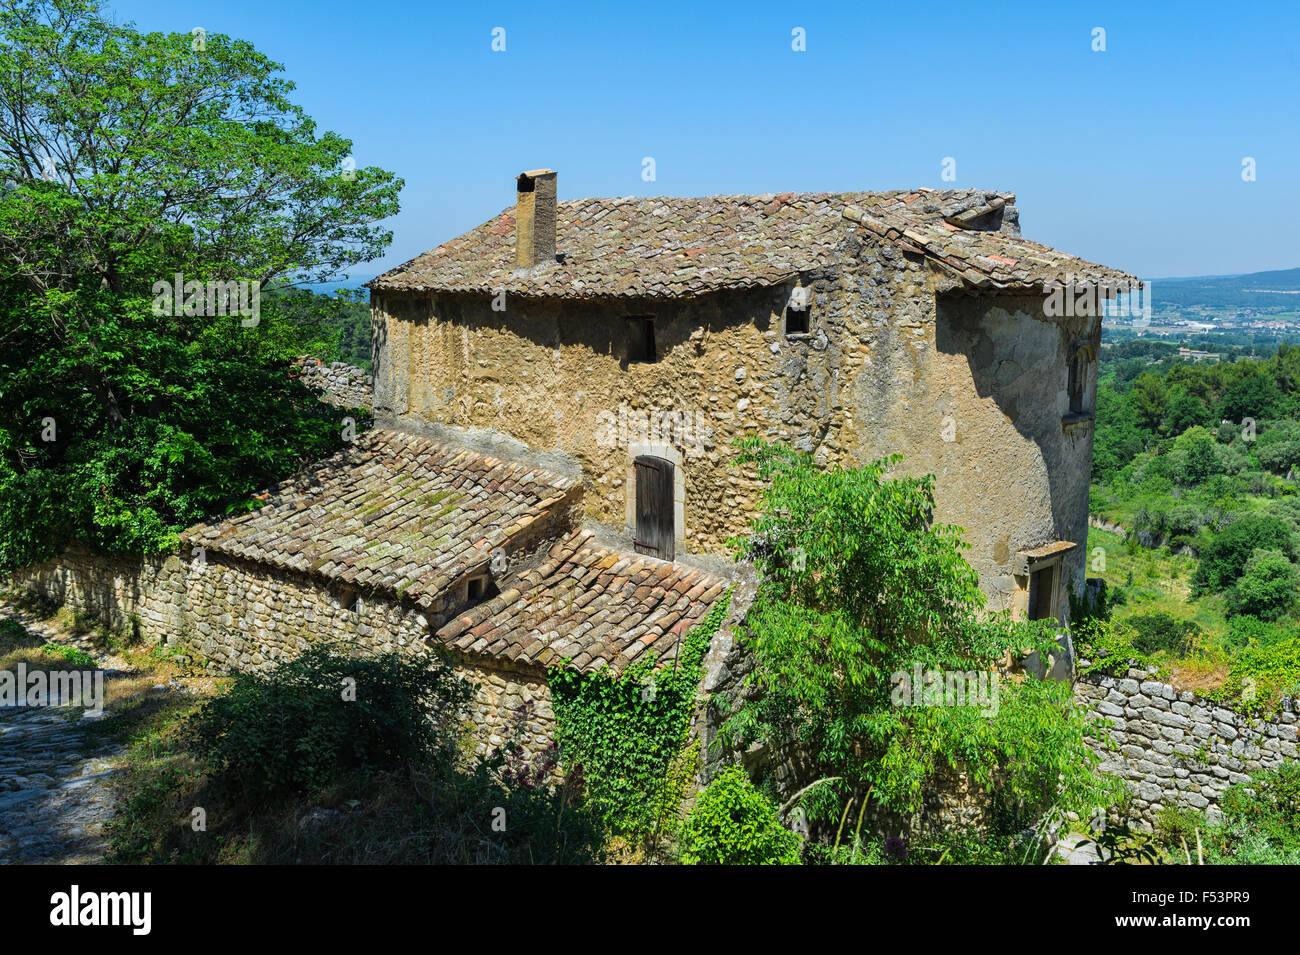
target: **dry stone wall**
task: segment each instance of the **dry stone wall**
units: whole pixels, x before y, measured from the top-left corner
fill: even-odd
[[[19,571],[5,580],[5,590],[66,607],[99,625],[150,644],[163,644],[190,656],[195,663],[217,672],[264,671],[321,641],[338,641],[373,652],[427,653],[425,638],[457,609],[439,604],[428,613],[377,594],[344,591],[303,575],[268,571],[260,566],[213,555],[201,562],[174,555],[163,557],[106,557],[75,547],[57,559]],[[483,753],[514,737],[530,752],[539,752],[553,739],[554,721],[545,671],[487,658],[464,657],[454,660],[457,673],[478,687],[466,717],[477,733],[476,749]]]
[[[318,393],[324,402],[345,407],[370,407],[372,402],[372,378],[362,369],[343,362],[325,363],[311,356],[302,356],[296,363],[297,372],[304,383]]]
[[[1297,725],[1300,701],[1288,698],[1275,718],[1251,718],[1153,679],[1150,672],[1131,669],[1124,677],[1084,676],[1075,683],[1075,696],[1092,715],[1108,722],[1103,738],[1093,745],[1102,760],[1101,771],[1124,779],[1132,795],[1130,814],[1149,830],[1162,806],[1190,807],[1216,817],[1222,795],[1231,784],[1247,781],[1250,773],[1297,758]]]

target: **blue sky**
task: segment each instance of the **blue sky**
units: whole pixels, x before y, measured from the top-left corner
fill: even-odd
[[[472,227],[513,202],[514,174],[538,166],[558,169],[560,196],[669,195],[942,187],[942,159],[956,160],[956,186],[1015,191],[1026,236],[1148,278],[1300,267],[1300,3],[1113,3],[733,3],[454,3],[245,0],[116,0],[111,15],[149,30],[221,32],[247,39],[286,68],[300,103],[321,125],[353,139],[357,164],[390,168],[407,181],[389,255],[353,273],[369,277]],[[505,28],[506,52],[491,50],[493,28]],[[793,28],[805,29],[806,51],[791,50]],[[642,181],[642,159],[655,159],[656,181]],[[1255,159],[1256,181],[1242,181],[1243,158]],[[1092,51],[1095,27],[1105,29],[1105,52]]]

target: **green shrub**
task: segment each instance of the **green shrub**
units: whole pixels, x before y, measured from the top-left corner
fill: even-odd
[[[1261,835],[1277,848],[1289,852],[1300,851],[1300,763],[1286,762],[1273,769],[1253,773],[1249,783],[1237,783],[1226,790],[1221,801],[1225,824],[1230,827],[1237,823],[1245,830]]]
[[[1228,594],[1228,608],[1231,615],[1250,615],[1266,621],[1274,621],[1290,613],[1295,607],[1298,599],[1297,584],[1300,580],[1300,572],[1279,549],[1256,549],[1248,561],[1242,574]]]
[[[754,787],[741,767],[732,766],[724,769],[698,796],[695,806],[683,828],[681,840],[681,859],[686,864],[799,864],[801,837],[779,824],[776,806]]]
[[[1192,582],[1194,595],[1218,592],[1233,586],[1244,572],[1247,562],[1257,549],[1280,550],[1289,558],[1295,555],[1291,532],[1287,524],[1279,518],[1262,516],[1246,516],[1213,535],[1202,551],[1196,573]]]
[[[210,765],[217,775],[244,790],[269,794],[318,788],[342,776],[398,768],[409,762],[424,767],[450,767],[456,756],[460,732],[460,712],[472,693],[472,686],[456,677],[448,664],[396,653],[355,659],[334,648],[319,645],[263,676],[240,673],[225,693],[205,703],[190,721],[191,750]]]
[[[799,755],[801,774],[830,781],[809,792],[800,804],[812,822],[831,822],[851,796],[867,792],[886,810],[906,814],[921,811],[931,790],[953,769],[965,773],[971,786],[993,790],[1032,817],[1060,804],[1076,812],[1109,797],[1108,784],[1093,772],[1099,758],[1087,745],[1087,725],[1058,681],[988,682],[998,695],[990,705],[931,706],[920,699],[926,687],[912,680],[919,667],[927,687],[933,673],[994,674],[1005,656],[1037,652],[1040,660],[1060,653],[1055,630],[1044,621],[1016,622],[1006,613],[988,613],[975,570],[963,559],[962,528],[933,522],[935,477],[894,477],[899,458],[893,456],[859,468],[823,468],[809,455],[756,439],[744,439],[736,462],[755,465],[763,482],[762,511],[747,536],[733,541],[737,558],[754,561],[762,578],[740,638],[754,665],[742,680],[746,689],[722,720],[720,742],[741,751],[754,744]]]
[[[1092,618],[1082,622],[1073,628],[1073,636],[1078,656],[1088,662],[1088,666],[1082,669],[1082,673],[1100,673],[1123,676],[1130,667],[1142,669],[1151,665],[1149,658],[1134,646],[1134,631],[1124,624]]]
[[[1206,828],[1204,817],[1194,809],[1182,806],[1164,805],[1157,812],[1154,829],[1156,838],[1172,850],[1179,850],[1185,842],[1190,852],[1194,852],[1198,831],[1204,832]]]
[[[1220,687],[1206,695],[1247,713],[1271,709],[1282,694],[1289,691],[1300,678],[1300,636],[1292,635],[1267,645],[1252,644],[1241,649],[1232,663],[1227,681]]]
[[[40,639],[27,631],[19,622],[11,618],[0,619],[0,654],[5,654],[18,649],[27,649],[37,646],[41,643]]]
[[[1285,632],[1275,624],[1266,623],[1252,616],[1240,615],[1228,620],[1228,629],[1222,640],[1227,648],[1236,650],[1252,644],[1271,645],[1284,637]]]
[[[48,655],[57,657],[75,666],[90,667],[95,666],[95,659],[87,652],[79,648],[50,643],[46,643],[40,647],[40,652]]]
[[[1133,632],[1132,643],[1135,649],[1144,654],[1165,651],[1175,656],[1182,656],[1189,652],[1193,640],[1201,635],[1200,629],[1192,622],[1180,619],[1161,610],[1129,617],[1126,622]]]

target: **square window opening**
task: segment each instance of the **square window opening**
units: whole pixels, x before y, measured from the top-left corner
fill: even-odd
[[[785,316],[785,337],[810,335],[811,329],[811,307],[801,309],[787,308]]]
[[[334,584],[333,593],[337,606],[341,609],[353,612],[360,613],[362,609],[362,601],[357,588],[341,584]]]
[[[656,346],[653,316],[632,316],[627,318],[627,351],[629,363],[647,363],[656,361],[658,357]]]
[[[499,591],[489,574],[478,574],[466,579],[461,603],[466,606],[476,605],[496,595]]]

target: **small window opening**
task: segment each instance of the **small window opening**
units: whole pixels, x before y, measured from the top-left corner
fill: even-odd
[[[1086,377],[1087,357],[1084,350],[1078,349],[1069,363],[1068,380],[1069,414],[1081,414],[1085,413],[1084,404],[1084,386]]]
[[[627,317],[627,339],[628,359],[629,363],[644,363],[656,361],[658,357],[656,347],[653,318],[646,316]]]
[[[489,574],[484,573],[475,575],[466,579],[462,603],[467,606],[472,606],[480,603],[494,596],[499,592]]]
[[[357,589],[343,584],[336,584],[334,588],[334,594],[337,605],[340,609],[358,613],[362,612],[362,600]]]
[[[808,335],[810,331],[810,325],[811,307],[798,310],[791,308],[786,309],[785,326],[785,335],[788,337],[796,335]]]

